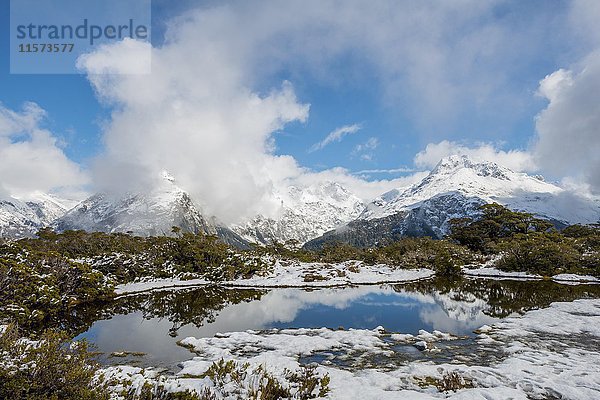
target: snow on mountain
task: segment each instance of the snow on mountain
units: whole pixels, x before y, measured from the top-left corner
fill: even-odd
[[[551,220],[556,224],[593,223],[600,221],[600,199],[585,196],[565,190],[538,177],[533,177],[523,173],[518,173],[492,162],[476,161],[466,156],[451,156],[441,160],[428,176],[419,182],[403,190],[398,189],[387,192],[369,203],[363,213],[355,220],[306,243],[305,248],[320,248],[326,243],[343,242],[358,246],[374,246],[406,236],[428,236],[440,238],[449,233],[449,221],[454,218],[463,217],[476,217],[480,214],[479,205],[495,202],[504,205],[512,210],[529,212],[539,217]]]
[[[492,162],[475,160],[463,155],[454,155],[442,159],[429,175],[419,182],[404,190],[393,190],[372,201],[360,218],[369,220],[391,215],[421,206],[423,201],[448,193],[457,193],[469,199],[477,198],[486,203],[496,202],[514,210],[529,212],[542,217],[555,220],[567,224],[597,222],[600,218],[600,200],[583,197],[563,189],[551,183],[545,182],[543,178],[530,176],[524,173],[518,173]]]
[[[358,217],[366,209],[363,201],[351,193],[339,183],[327,181],[311,185],[306,187],[290,186],[275,196],[280,205],[275,217],[268,217],[259,215],[244,223],[231,226],[231,229],[247,240],[253,242],[260,243],[285,242],[293,239],[301,244]]]
[[[0,199],[0,236],[7,237],[33,236],[39,228],[50,225],[60,231],[70,229],[109,232],[130,232],[137,235],[170,235],[173,226],[178,226],[184,231],[217,235],[230,244],[243,247],[247,241],[259,243],[285,242],[291,240],[314,247],[328,241],[343,241],[360,246],[369,246],[406,236],[424,236],[443,237],[448,231],[450,219],[465,216],[476,217],[479,213],[479,205],[496,202],[515,210],[526,211],[561,224],[600,222],[600,199],[581,195],[561,188],[540,178],[517,172],[491,162],[477,161],[465,156],[451,156],[444,159],[421,181],[407,188],[391,190],[367,204],[338,183],[330,181],[319,182],[307,186],[293,185],[277,191],[273,195],[279,206],[275,213],[255,217],[227,228],[221,225],[213,218],[205,218],[187,193],[179,187],[173,177],[164,172],[158,186],[145,193],[129,193],[117,196],[99,192],[77,205],[40,192],[28,200],[10,198]]]
[[[0,199],[0,237],[12,238],[33,237],[40,228],[50,225],[55,220],[64,214],[74,205],[74,201],[60,199],[52,195],[38,192],[29,197],[27,201],[9,197]]]
[[[244,245],[242,240],[226,228],[220,226],[213,220],[205,219],[192,200],[188,193],[177,186],[174,177],[163,171],[161,181],[157,186],[146,193],[128,193],[116,196],[104,193],[97,193],[82,202],[54,222],[53,227],[58,231],[79,229],[91,232],[122,232],[142,236],[149,236],[172,235],[172,226],[178,226],[183,232],[202,233],[216,235],[222,238],[228,243],[240,246]]]

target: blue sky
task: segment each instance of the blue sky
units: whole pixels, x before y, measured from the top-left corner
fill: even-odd
[[[585,69],[582,60],[597,50],[598,37],[594,23],[587,20],[599,8],[593,2],[552,0],[543,2],[519,1],[464,2],[455,7],[445,2],[380,3],[381,9],[373,11],[360,2],[311,4],[306,6],[289,3],[289,11],[298,13],[284,26],[276,20],[289,17],[285,3],[215,2],[153,0],[152,5],[152,25],[153,45],[161,49],[182,47],[186,35],[201,35],[197,50],[206,52],[214,44],[223,60],[232,60],[240,88],[265,99],[287,81],[293,86],[294,104],[311,105],[308,115],[291,117],[257,139],[267,142],[270,155],[291,155],[299,166],[318,172],[341,166],[352,174],[362,170],[426,169],[429,165],[415,165],[414,157],[429,145],[447,141],[455,148],[476,149],[484,143],[499,151],[523,151],[538,161],[529,170],[547,173],[555,179],[562,179],[571,172],[551,168],[535,153],[540,134],[536,129],[536,117],[549,107],[549,96],[539,95],[540,81],[562,68],[576,75]],[[19,112],[24,102],[34,102],[47,113],[38,123],[55,137],[67,157],[86,171],[93,170],[96,158],[118,150],[105,146],[104,139],[135,150],[133,142],[119,142],[114,136],[119,128],[111,115],[113,108],[130,105],[138,100],[120,97],[108,103],[98,101],[98,94],[110,89],[89,83],[87,75],[10,75],[9,70],[9,1],[2,0],[0,14],[2,63],[0,67],[0,101],[4,108]],[[314,152],[308,150],[332,131],[347,125],[359,125],[360,129]],[[187,29],[169,27],[173,17],[194,15],[199,26]],[[366,180],[395,178],[412,172],[361,174]],[[170,28],[176,39],[165,42],[164,35]],[[228,68],[224,63],[214,71]],[[260,20],[262,25],[253,25],[253,20]]]
[[[278,153],[294,155],[301,164],[317,170],[337,166],[342,166],[354,171],[412,166],[412,157],[426,145],[428,136],[436,137],[431,128],[417,128],[400,103],[386,104],[377,85],[375,76],[363,76],[361,80],[340,83],[328,83],[310,76],[302,76],[296,72],[281,71],[277,79],[291,79],[300,99],[311,104],[311,112],[308,122],[292,124],[276,135]],[[26,101],[34,101],[48,112],[47,127],[66,143],[65,152],[72,160],[84,164],[102,149],[101,122],[109,118],[109,110],[99,103],[85,75],[10,75],[8,58],[4,56],[0,75],[1,101],[5,106],[17,110]],[[481,141],[503,141],[507,147],[524,147],[534,132],[533,116],[545,105],[543,100],[533,96],[540,79],[558,68],[556,56],[550,53],[531,61],[523,70],[529,76],[514,82],[508,82],[522,95],[525,108],[514,110],[515,115],[499,119],[495,116],[480,117],[475,113],[454,123],[441,134],[448,139],[468,142]],[[153,5],[153,36],[156,43],[161,43],[165,20],[196,6],[205,7],[217,2],[188,1],[178,2],[154,0]],[[318,152],[308,153],[310,146],[339,126],[357,123],[363,127],[359,132]],[[378,137],[379,143],[372,160],[365,160],[351,153],[358,144],[366,142],[370,137]],[[2,1],[1,22],[4,31],[1,44],[2,54],[8,54],[9,1]],[[512,10],[507,7],[498,10],[499,14],[516,14],[535,11],[522,9],[518,2],[512,2]],[[564,8],[563,3],[555,1],[553,6],[547,8]],[[511,17],[509,22],[519,24],[519,16]]]

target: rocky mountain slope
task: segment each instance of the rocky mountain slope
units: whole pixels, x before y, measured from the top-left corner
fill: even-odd
[[[238,247],[246,246],[249,242],[264,243],[295,241],[308,247],[317,247],[332,241],[341,241],[361,246],[370,246],[405,236],[430,236],[440,238],[448,233],[451,218],[468,216],[476,217],[482,204],[496,202],[515,210],[528,212],[553,221],[557,226],[575,223],[594,223],[600,221],[600,199],[587,197],[563,189],[538,177],[516,172],[492,162],[478,161],[465,156],[451,156],[444,159],[421,181],[407,188],[391,190],[366,204],[337,182],[325,181],[306,186],[292,185],[273,194],[279,207],[268,216],[258,215],[249,220],[227,227],[202,214],[194,201],[168,174],[164,174],[158,186],[148,192],[113,195],[99,192],[75,206],[50,195],[38,194],[27,201],[11,198],[0,199],[0,237],[16,238],[34,235],[40,227],[51,226],[60,231],[71,229],[110,232],[129,232],[136,235],[170,235],[173,225],[187,232],[213,234]]]
[[[150,236],[173,235],[172,226],[179,227],[183,232],[202,233],[220,236],[227,243],[240,247],[244,247],[248,244],[236,234],[212,219],[206,219],[197,208],[189,195],[175,184],[175,180],[166,173],[160,185],[146,193],[128,193],[117,196],[103,193],[95,194],[82,202],[54,222],[52,226],[58,231],[81,229],[91,232],[95,231],[106,232],[122,232],[142,236]]]
[[[402,236],[430,236],[440,238],[448,233],[450,219],[460,217],[477,217],[480,204],[495,202],[514,210],[532,213],[539,217],[551,220],[558,225],[578,223],[592,223],[600,221],[600,200],[596,198],[587,198],[567,191],[538,177],[533,177],[523,173],[518,173],[492,162],[477,161],[465,156],[451,156],[441,160],[439,164],[421,181],[403,190],[393,190],[373,200],[356,220],[306,244],[310,248],[318,247],[328,242],[340,241],[362,246],[373,246],[385,241],[394,240]]]
[[[265,244],[276,242],[283,243],[292,240],[302,244],[309,240],[320,236],[328,231],[355,219],[365,210],[365,204],[358,198],[337,182],[326,181],[306,187],[292,186],[274,196],[281,203],[275,217],[268,217],[259,215],[244,223],[231,226],[231,229],[247,240],[252,242]]]
[[[40,193],[36,193],[26,201],[8,197],[0,199],[0,237],[10,238],[33,237],[37,231],[41,228],[49,225],[75,204],[71,201],[63,200],[51,195]]]

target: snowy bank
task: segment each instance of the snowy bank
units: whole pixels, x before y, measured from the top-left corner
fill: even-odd
[[[493,267],[485,266],[477,268],[463,267],[462,270],[465,275],[473,277],[500,279],[511,279],[534,280],[546,279],[541,275],[514,271],[509,272],[503,271]],[[558,274],[550,277],[551,280],[560,283],[572,283],[576,284],[581,283],[600,283],[600,279],[589,275],[565,274]]]
[[[115,291],[117,295],[137,293],[151,290],[182,287],[197,286],[205,285],[211,283],[205,279],[195,279],[185,280],[173,278],[166,278],[164,279],[153,279],[145,281],[133,282],[116,286]]]
[[[359,261],[349,261],[337,264],[321,263],[307,263],[295,261],[281,261],[277,260],[270,271],[263,275],[256,275],[248,279],[240,279],[217,282],[212,282],[223,286],[260,288],[291,287],[331,287],[358,284],[375,284],[409,282],[432,277],[435,272],[429,269],[401,269],[382,264],[372,265],[367,265]],[[176,279],[154,279],[146,281],[130,283],[117,286],[115,292],[119,295],[130,293],[134,293],[164,288],[195,286],[210,284],[209,280],[201,279],[184,280]]]
[[[278,380],[286,380],[286,370],[297,370],[304,363],[316,363],[315,372],[320,377],[329,376],[329,398],[394,399],[400,398],[423,399],[447,398],[452,399],[534,399],[551,398],[574,399],[600,399],[600,299],[551,304],[549,308],[527,312],[523,317],[512,317],[491,326],[482,327],[474,339],[461,342],[454,336],[435,331],[431,333],[422,331],[417,335],[389,333],[380,327],[372,330],[289,329],[222,333],[210,338],[185,338],[180,342],[198,355],[183,363],[181,372],[174,377],[164,378],[164,383],[173,390],[192,389],[200,392],[207,385],[219,393],[219,398],[235,398],[235,389],[232,384],[217,387],[206,375],[212,364],[222,359],[248,364],[248,368],[262,368]],[[139,383],[151,378],[152,371],[125,367],[110,367],[104,371],[113,377],[122,374]],[[470,346],[463,356],[450,359],[436,356],[445,349],[454,349],[458,346]],[[426,356],[418,360],[411,360],[406,356],[415,352]]]
[[[336,264],[324,263],[307,263],[295,261],[276,261],[271,273],[266,276],[254,276],[249,279],[243,279],[223,282],[224,285],[242,287],[325,287],[342,286],[356,284],[373,284],[390,283],[414,281],[434,276],[434,271],[429,269],[402,269],[384,264],[368,265],[359,261],[348,261]]]

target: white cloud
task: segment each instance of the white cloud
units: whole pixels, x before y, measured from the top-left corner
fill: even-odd
[[[325,41],[313,32],[313,22],[308,16],[321,13],[316,7],[299,19],[291,18],[288,9],[273,2],[273,8],[243,6],[240,2],[235,8],[227,6],[192,11],[169,25],[165,43],[151,49],[152,73],[147,75],[133,74],[112,74],[108,72],[122,69],[123,60],[131,59],[136,50],[135,42],[114,44],[80,59],[79,66],[86,72],[99,97],[113,106],[112,116],[104,131],[105,152],[95,163],[94,176],[98,189],[119,191],[142,189],[152,184],[162,169],[168,170],[183,188],[200,201],[205,213],[216,216],[228,224],[260,212],[268,215],[278,207],[271,194],[283,186],[301,181],[310,182],[328,178],[344,183],[359,196],[366,200],[392,188],[412,183],[412,177],[388,181],[367,182],[338,167],[317,174],[299,166],[293,157],[273,154],[274,135],[292,121],[306,121],[310,107],[297,98],[290,82],[271,83],[268,91],[255,89],[264,86],[265,71],[282,61],[271,50],[286,48],[285,57],[305,57],[307,50],[337,41],[333,37]],[[356,124],[339,128],[320,143],[321,147],[359,130],[360,126]],[[331,15],[317,17],[322,21],[338,21]],[[292,8],[305,9],[303,4],[289,3]],[[339,34],[352,36],[345,27]],[[372,148],[377,144],[372,141],[365,147]]]
[[[559,177],[569,176],[588,183],[593,191],[600,192],[600,50],[587,55],[573,70],[561,69],[547,76],[540,82],[539,93],[549,100],[549,104],[536,118],[537,139],[533,149],[536,161],[542,168]]]
[[[373,152],[379,145],[379,140],[375,137],[370,137],[366,142],[356,145],[351,154],[351,155],[356,156],[358,155],[362,160],[369,161],[373,160],[374,152]]]
[[[579,41],[583,41],[586,45],[593,48],[600,46],[600,31],[598,28],[598,22],[600,19],[600,3],[596,0],[573,0],[570,4],[569,21],[570,19],[570,30],[576,33],[578,36]]]
[[[292,183],[296,185],[310,185],[318,182],[331,181],[338,182],[364,201],[369,201],[378,196],[393,189],[405,188],[412,184],[421,180],[427,175],[427,172],[418,172],[405,176],[393,179],[371,180],[366,180],[361,177],[351,173],[347,170],[340,167],[318,172],[314,172],[306,171],[293,179]]]
[[[555,35],[547,35],[558,19],[548,8],[541,8],[529,18],[527,24],[518,23],[513,13],[498,12],[508,7],[501,1],[462,0],[457,2],[429,1],[412,2],[382,1],[371,3],[355,0],[341,2],[324,0],[317,4],[291,0],[284,3],[266,0],[259,4],[227,6],[203,11],[202,23],[215,30],[209,33],[216,45],[224,43],[237,49],[241,57],[246,57],[254,78],[259,80],[283,67],[291,70],[292,75],[310,74],[328,85],[360,84],[378,87],[389,105],[408,115],[420,125],[438,129],[426,129],[432,134],[476,113],[498,123],[510,120],[522,109],[518,106],[530,95],[520,85],[510,85],[510,80],[521,76],[538,56],[547,57],[543,47],[557,39]],[[359,79],[366,76],[378,78],[366,82]]]
[[[129,38],[126,38],[115,44],[98,46],[94,53],[84,54],[79,57],[77,61],[77,68],[85,71],[91,74],[102,75],[107,78],[114,74],[149,74],[151,71],[151,43],[134,40]]]
[[[80,60],[79,66],[86,71],[99,96],[114,107],[112,117],[104,132],[106,151],[96,164],[95,175],[98,187],[122,190],[150,185],[159,170],[167,169],[194,198],[202,199],[205,210],[229,223],[258,212],[268,213],[274,189],[294,179],[320,179],[327,175],[349,183],[363,197],[378,195],[392,185],[401,186],[415,177],[394,181],[366,182],[338,168],[316,174],[301,168],[293,157],[273,154],[275,133],[291,122],[308,120],[309,107],[305,99],[298,99],[291,83],[277,81],[283,70],[286,76],[316,79],[329,85],[355,84],[356,76],[378,77],[361,84],[376,85],[386,99],[415,120],[451,128],[447,120],[457,119],[474,110],[483,120],[504,121],[520,110],[522,91],[509,83],[546,48],[536,45],[547,41],[543,11],[524,24],[503,23],[496,15],[498,1],[463,0],[458,2],[379,2],[375,5],[357,0],[341,2],[323,0],[316,8],[301,1],[266,1],[255,3],[238,2],[192,10],[168,23],[164,43],[151,49],[152,74],[111,75],[137,65],[136,55],[149,45],[128,41],[101,48]],[[521,172],[536,169],[531,157],[526,151],[503,151],[488,143],[469,147],[450,141],[432,143],[414,158],[418,168],[430,168],[445,155],[460,153],[499,162]],[[359,130],[358,124],[339,128],[314,146],[314,151]]]
[[[41,128],[40,124],[47,113],[35,103],[26,103],[20,112],[12,110],[0,105],[0,186],[5,195],[26,199],[37,191],[50,192],[70,196],[80,193],[81,188],[88,180],[86,175],[77,164],[68,159],[59,145],[56,137],[49,131]]]
[[[338,142],[342,140],[344,136],[358,132],[362,127],[358,124],[354,124],[350,125],[347,125],[337,128],[329,133],[323,140],[314,144],[309,150],[309,152],[312,152],[323,149],[324,147],[333,142]]]
[[[82,59],[79,65],[89,73],[88,77],[100,97],[114,106],[112,117],[104,132],[105,152],[95,163],[94,176],[98,189],[111,191],[144,189],[160,176],[160,171],[166,168],[195,199],[200,199],[205,212],[219,217],[226,222],[232,222],[249,213],[264,212],[270,207],[269,196],[276,184],[301,170],[290,156],[276,156],[272,154],[271,136],[291,121],[305,121],[308,115],[309,106],[298,101],[291,84],[286,81],[265,94],[255,92],[245,85],[243,65],[230,61],[236,50],[226,46],[215,46],[209,38],[195,40],[203,35],[196,31],[206,28],[196,20],[172,28],[171,41],[162,47],[152,49],[152,75],[109,75],[95,73],[111,69],[111,63],[127,57],[131,46],[116,45],[109,51],[103,49]]]
[[[483,143],[479,144],[474,147],[470,147],[451,141],[445,140],[438,143],[431,143],[427,145],[425,149],[417,154],[414,159],[415,165],[419,168],[424,168],[431,169],[444,157],[451,155],[467,155],[475,159],[495,162],[506,167],[510,168],[515,171],[520,171],[531,172],[536,170],[536,166],[529,152],[520,150],[512,150],[506,151],[497,149],[494,145],[487,143]]]

